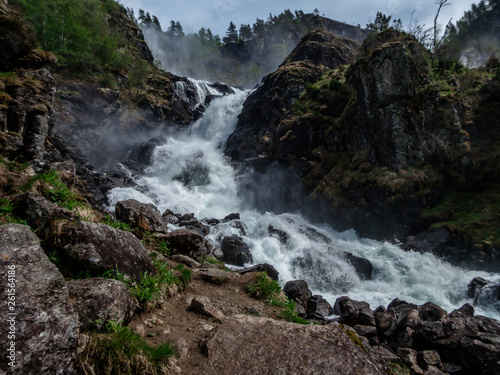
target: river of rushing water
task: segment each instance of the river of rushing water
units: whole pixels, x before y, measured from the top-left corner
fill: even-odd
[[[176,131],[167,135],[167,143],[155,149],[152,164],[137,182],[137,188],[115,188],[109,193],[110,209],[119,201],[133,198],[144,203],[154,203],[162,213],[167,209],[179,214],[194,213],[196,218],[222,218],[231,213],[239,213],[245,226],[245,234],[228,222],[212,228],[207,238],[215,246],[220,246],[220,239],[225,236],[238,233],[250,247],[254,264],[271,263],[280,273],[280,283],[295,279],[303,279],[307,281],[314,294],[321,294],[333,305],[337,297],[347,294],[350,298],[368,302],[373,310],[380,305],[387,306],[395,297],[418,305],[431,301],[450,311],[472,300],[466,297],[467,286],[474,277],[480,276],[492,281],[500,281],[500,275],[457,268],[429,254],[404,251],[393,244],[357,237],[354,231],[336,232],[327,225],[312,224],[298,213],[275,214],[268,212],[261,212],[251,207],[238,190],[238,180],[235,172],[223,153],[224,142],[235,127],[243,103],[250,91],[235,90],[235,94],[214,99],[201,119],[190,128],[181,132]],[[373,267],[372,280],[360,280],[353,268],[344,258],[344,251],[371,260]],[[198,87],[200,100],[204,100],[207,93],[214,94],[203,82],[193,81]],[[476,307],[476,313],[500,319],[498,310]],[[287,233],[287,240],[283,241],[268,231],[269,226]],[[192,176],[189,187],[179,176]]]

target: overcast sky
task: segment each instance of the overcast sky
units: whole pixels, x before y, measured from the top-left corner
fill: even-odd
[[[312,13],[315,8],[319,9],[320,14],[335,20],[365,27],[367,23],[375,18],[377,11],[380,11],[387,15],[391,15],[393,19],[401,18],[406,29],[412,13],[415,9],[415,16],[421,24],[431,27],[437,9],[436,0],[350,0],[346,1],[332,0],[290,1],[276,0],[134,0],[117,0],[126,7],[133,8],[137,17],[139,9],[143,9],[151,14],[157,16],[164,30],[168,28],[171,20],[179,21],[187,33],[197,32],[201,27],[210,28],[214,34],[219,34],[221,38],[225,35],[230,21],[234,22],[238,29],[242,23],[253,25],[257,17],[266,20],[271,12],[275,16],[286,9],[295,10],[302,10],[306,13]],[[470,9],[471,5],[480,1],[458,0],[448,0],[449,6],[443,7],[439,19],[439,24],[446,25],[451,17],[454,23],[462,16],[465,11]]]

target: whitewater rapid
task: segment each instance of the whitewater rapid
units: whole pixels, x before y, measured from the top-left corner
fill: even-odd
[[[468,302],[473,302],[466,294],[468,285],[474,277],[481,277],[493,281],[500,281],[500,275],[483,272],[464,270],[453,266],[430,254],[404,251],[393,244],[357,237],[354,231],[336,232],[327,225],[314,225],[297,213],[274,214],[249,208],[244,196],[239,192],[237,175],[223,153],[224,143],[234,129],[243,103],[249,92],[235,89],[235,94],[214,98],[203,116],[188,130],[169,133],[165,144],[155,149],[152,163],[143,176],[137,179],[137,188],[115,188],[109,194],[110,210],[120,201],[132,198],[144,203],[154,203],[162,213],[167,209],[180,214],[193,213],[197,219],[212,218],[221,219],[231,213],[239,213],[244,226],[244,233],[236,226],[226,223],[213,227],[207,238],[214,246],[219,247],[221,237],[237,233],[250,246],[254,264],[271,263],[280,273],[280,283],[295,279],[306,279],[313,293],[322,295],[333,305],[337,297],[348,295],[351,299],[367,301],[373,310],[380,305],[386,306],[396,297],[411,303],[419,304],[434,302],[450,312]],[[367,259],[373,264],[372,280],[360,280],[354,269],[345,259],[345,252]],[[493,308],[489,310],[476,306],[476,313],[500,319],[500,313]],[[207,93],[206,85],[199,81],[193,81],[201,91],[199,97],[203,99]],[[285,240],[276,235],[276,229],[286,233]]]

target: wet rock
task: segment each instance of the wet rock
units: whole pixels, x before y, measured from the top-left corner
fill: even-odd
[[[238,213],[232,213],[224,217],[223,221],[227,222],[228,221],[236,220],[240,220],[240,214]]]
[[[14,214],[25,219],[30,226],[35,229],[41,229],[46,227],[53,219],[79,220],[78,215],[68,210],[63,208],[41,196],[33,193],[26,193],[17,197],[13,202]]]
[[[230,264],[241,266],[252,261],[252,256],[249,248],[247,244],[243,242],[242,238],[236,235],[231,235],[233,236],[224,237],[221,243],[221,249],[224,254],[224,261]]]
[[[326,299],[325,299],[320,295],[314,295],[310,297],[307,303],[307,311],[308,315],[312,317],[324,318],[333,314],[333,309]]]
[[[150,139],[146,142],[140,144],[134,147],[129,153],[126,158],[127,159],[125,163],[126,167],[132,168],[142,173],[146,167],[151,163],[151,159],[153,155],[154,150],[159,146],[167,143],[167,138],[161,135],[159,135]]]
[[[210,184],[210,171],[208,167],[203,163],[201,158],[187,160],[181,172],[177,175],[173,177],[173,179],[182,182],[185,186],[189,187],[204,186]]]
[[[195,296],[192,301],[190,307],[191,310],[200,314],[210,317],[214,318],[220,321],[224,318],[223,312],[216,306],[212,303],[208,297],[200,296]]]
[[[352,327],[358,324],[367,325],[371,325],[375,326],[375,318],[369,304],[363,301],[359,301],[353,300],[348,297],[339,297],[336,301],[334,307],[334,314],[340,315],[339,322],[348,325]]]
[[[123,283],[117,280],[105,278],[90,278],[88,279],[76,280],[68,282],[68,289],[70,297],[75,310],[78,314],[83,329],[88,330],[98,330],[105,326],[108,321],[118,321],[128,323],[132,317],[138,305],[137,301],[131,295]]]
[[[265,264],[260,264],[235,271],[241,275],[251,272],[266,272],[269,277],[270,278],[274,280],[278,281],[279,277],[279,273],[272,265],[264,263]]]
[[[289,240],[289,236],[287,232],[275,228],[271,225],[268,226],[268,231],[269,235],[277,237],[280,241],[281,243],[285,244]]]
[[[3,353],[0,359],[0,372],[8,374],[74,374],[74,353],[78,344],[79,323],[77,315],[71,306],[65,281],[62,275],[46,256],[41,247],[39,240],[29,227],[16,224],[0,225],[1,258],[0,263],[2,270],[0,278],[0,288],[1,292],[0,309],[5,314],[0,323],[0,329],[4,336],[0,343],[0,349]],[[15,288],[15,304],[9,304],[9,291]],[[8,366],[12,359],[8,358],[12,353],[15,357],[15,367]],[[9,311],[17,315],[6,315]],[[13,338],[7,335],[14,334]]]
[[[355,373],[364,374],[380,374],[384,372],[381,366],[376,363],[376,359],[372,358],[356,345],[336,324],[320,325],[309,325],[305,326],[268,318],[256,317],[245,315],[237,315],[223,320],[223,324],[211,331],[202,344],[202,351],[208,359],[200,364],[199,372],[208,375],[222,375],[237,374],[246,375],[258,373],[289,374],[295,373],[306,374],[351,374]]]
[[[101,223],[83,222],[55,221],[51,226],[44,244],[46,248],[54,249],[74,261],[73,266],[80,270],[93,270],[97,272],[101,272],[117,270],[137,280],[146,272],[151,275],[156,273],[153,263],[142,243],[131,233],[115,229]]]
[[[169,242],[169,247],[173,254],[181,254],[186,255],[194,259],[203,258],[211,255],[212,249],[212,245],[201,235],[197,232],[185,229],[178,229],[160,237]]]
[[[419,315],[421,320],[424,321],[441,321],[447,318],[448,317],[448,313],[443,309],[435,304],[430,302],[427,302],[427,303],[419,307]]]
[[[474,308],[471,304],[467,303],[461,307],[451,312],[449,315],[450,318],[463,317],[473,317],[475,312]]]
[[[168,233],[167,225],[163,221],[159,211],[153,204],[147,204],[141,203],[134,199],[130,199],[125,201],[121,201],[116,204],[115,211],[116,219],[148,232]]]
[[[361,280],[371,280],[372,278],[373,267],[370,261],[364,258],[359,257],[352,254],[348,252],[344,252],[347,261],[353,266],[355,270],[357,275],[359,276]]]
[[[172,210],[167,209],[162,215],[162,220],[166,223],[174,224],[174,225],[178,223],[180,219],[179,218],[178,216],[174,214]]]
[[[312,293],[308,286],[307,282],[303,280],[293,280],[287,282],[283,288],[283,292],[286,294],[289,299],[294,301],[303,306],[307,310],[308,301],[312,297]]]

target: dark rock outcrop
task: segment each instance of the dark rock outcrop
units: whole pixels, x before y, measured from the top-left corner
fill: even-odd
[[[236,235],[231,235],[233,236],[224,237],[221,243],[221,249],[224,254],[223,260],[228,263],[236,265],[241,266],[252,261],[252,256],[249,249],[248,245],[243,242],[242,238]]]
[[[287,282],[283,288],[283,292],[286,294],[289,299],[294,301],[300,305],[307,310],[308,302],[311,297],[312,297],[312,293],[308,286],[307,282],[303,280],[293,280]]]
[[[39,230],[43,230],[50,224],[52,220],[58,219],[61,220],[78,221],[79,219],[78,215],[66,209],[65,209],[41,196],[33,193],[25,193],[15,198],[13,202],[14,212],[18,217],[23,217],[31,227]]]
[[[133,234],[113,228],[101,223],[83,222],[56,221],[52,223],[51,228],[44,243],[45,251],[57,250],[63,255],[67,257],[71,268],[75,268],[81,271],[89,270],[99,273],[116,270],[136,280],[140,279],[143,274],[154,275],[156,272],[152,261],[142,243]]]
[[[130,199],[125,201],[121,201],[116,204],[115,213],[117,219],[132,226],[148,232],[168,233],[167,224],[163,221],[159,210],[152,204],[144,204],[134,199]]]
[[[128,323],[132,317],[138,305],[137,301],[131,295],[123,283],[117,280],[105,278],[87,278],[89,279],[74,280],[67,283],[70,298],[72,299],[72,304],[79,317],[82,329],[91,330],[99,330],[105,326],[108,321],[114,321]]]
[[[242,315],[237,315],[223,320],[223,324],[211,331],[202,345],[202,350],[207,357],[206,361],[201,364],[199,371],[207,375],[224,374],[252,374],[256,373],[269,374],[309,373],[314,374],[380,374],[385,372],[378,362],[377,358],[371,357],[361,349],[341,330],[337,324],[303,326],[292,323],[265,318]]]
[[[69,375],[74,373],[74,353],[78,344],[79,323],[78,318],[71,305],[66,284],[62,275],[46,256],[40,245],[40,241],[28,227],[15,224],[0,225],[0,262],[2,269],[0,280],[2,296],[0,303],[1,311],[5,314],[0,323],[0,328],[5,336],[0,342],[0,348],[3,354],[0,359],[0,372],[7,374],[65,374]],[[14,362],[14,366],[10,366],[9,362]]]
[[[472,306],[467,304],[449,314],[437,305],[429,302],[420,306],[396,299],[389,304],[387,309],[381,306],[372,312],[366,302],[353,301],[347,297],[340,297],[335,304],[335,314],[341,314],[339,321],[355,328],[356,332],[368,339],[371,345],[377,346],[382,343],[401,358],[404,364],[412,369],[412,373],[438,373],[454,369],[463,373],[493,374],[499,372],[500,346],[500,324],[497,320],[481,316],[474,316],[474,310]],[[376,328],[374,332],[370,327]]]
[[[168,241],[170,248],[173,254],[181,254],[186,255],[194,259],[203,258],[211,255],[213,247],[202,235],[195,231],[184,229],[178,229],[160,237],[162,239]]]
[[[235,130],[228,139],[226,144],[225,153],[235,161],[244,161],[256,164],[269,163],[273,160],[277,142],[277,128],[298,97],[304,92],[307,83],[313,83],[319,79],[325,71],[353,61],[359,45],[351,40],[336,37],[332,34],[324,31],[316,31],[305,36],[277,71],[263,78],[261,86],[246,99]]]

